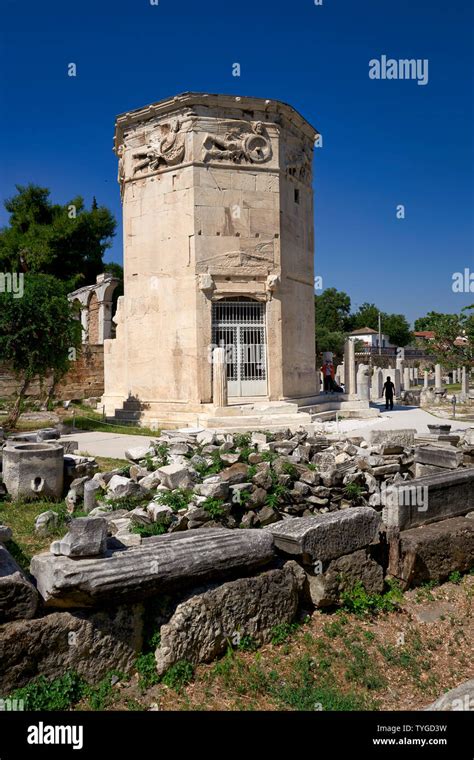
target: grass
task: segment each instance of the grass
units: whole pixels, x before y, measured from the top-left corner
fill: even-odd
[[[98,465],[100,473],[107,472],[112,470],[119,469],[123,470],[122,474],[128,477],[129,475],[129,470],[131,463],[124,459],[119,459],[107,457],[95,456],[94,454],[94,458]]]
[[[101,416],[89,411],[87,416],[79,415],[75,416],[74,421],[72,417],[63,419],[63,424],[71,428],[68,434],[74,434],[74,429],[88,431],[116,433],[128,435],[134,435],[152,437],[156,437],[160,434],[159,430],[153,429],[146,427],[122,425],[107,423],[102,420]]]
[[[38,430],[43,428],[55,426],[51,421],[42,423],[37,420],[23,420],[20,418],[17,422],[16,427],[8,431],[10,433],[17,433],[28,432]],[[0,427],[2,424],[2,419],[0,416]]]
[[[470,644],[470,612],[474,598],[474,577],[465,575],[432,591],[438,598],[448,596],[455,602],[455,615],[444,623],[431,626],[418,623],[404,607],[415,603],[416,591],[405,592],[403,609],[380,615],[362,615],[343,610],[335,613],[317,612],[303,624],[279,623],[270,632],[271,642],[257,648],[255,640],[247,634],[229,647],[224,657],[212,663],[194,666],[186,661],[177,662],[161,677],[157,676],[154,651],[160,641],[156,625],[158,607],[150,611],[148,632],[144,634],[145,650],[136,660],[137,676],[121,682],[117,690],[109,673],[95,686],[87,685],[70,672],[53,681],[37,679],[26,687],[27,693],[10,695],[29,700],[30,709],[92,709],[137,710],[148,709],[151,703],[157,703],[160,710],[207,710],[344,711],[373,710],[420,709],[444,691],[471,677]]]
[[[27,685],[13,692],[9,697],[13,699],[23,700],[25,710],[32,711],[64,711],[72,708],[83,700],[87,709],[97,711],[102,711],[110,705],[113,697],[113,681],[127,680],[124,674],[111,670],[97,685],[91,686],[80,676],[74,671],[70,670],[55,679],[47,679],[43,676],[34,679]]]
[[[53,539],[64,535],[66,531],[64,524],[64,520],[66,516],[66,510],[64,502],[42,501],[22,502],[0,501],[0,523],[9,526],[13,532],[13,538],[6,546],[23,569],[28,570],[30,561],[33,555],[48,549]],[[45,537],[38,536],[34,530],[35,519],[38,515],[48,510],[52,510],[60,514],[60,521],[58,527],[54,532]]]

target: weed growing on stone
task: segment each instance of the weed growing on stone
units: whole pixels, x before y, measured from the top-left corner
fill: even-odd
[[[352,482],[347,484],[344,489],[344,493],[347,498],[351,499],[355,499],[359,498],[362,494],[363,490],[362,486],[357,483]]]
[[[145,497],[141,495],[131,495],[118,498],[111,497],[104,500],[104,504],[113,511],[122,509],[125,510],[130,511],[138,507],[141,507],[149,503],[150,499],[149,497]]]
[[[194,465],[194,468],[201,478],[204,478],[218,473],[227,466],[225,462],[221,459],[219,451],[214,451],[211,455],[212,464],[198,464]]]
[[[154,451],[154,455],[149,454],[145,457],[147,469],[152,471],[169,464],[169,445],[165,443],[154,443],[153,446]]]
[[[223,504],[223,500],[209,497],[201,505],[202,509],[208,512],[210,516],[214,519],[224,516]]]
[[[131,527],[131,532],[139,535],[143,538],[162,535],[167,532],[167,526],[162,523],[152,523],[148,524],[136,524]]]
[[[351,589],[342,592],[341,597],[344,609],[359,616],[372,615],[382,612],[389,612],[397,610],[402,599],[403,595],[397,582],[392,580],[387,581],[390,590],[383,594],[371,594],[366,591],[361,581],[357,581]]]
[[[298,478],[298,471],[295,465],[290,462],[286,461],[284,461],[282,467],[282,471],[286,474],[290,476],[292,480],[297,480]]]
[[[158,503],[170,507],[175,512],[181,509],[187,508],[192,495],[192,491],[180,488],[179,488],[169,492],[158,492],[155,499]]]
[[[247,472],[247,476],[250,481],[256,474],[257,472],[257,466],[255,465],[249,465]]]
[[[234,443],[235,447],[241,449],[250,447],[251,438],[250,434],[246,433],[242,434],[238,433],[234,435]]]
[[[264,451],[260,454],[262,461],[271,463],[272,462],[276,459],[278,455],[274,452],[270,451]]]

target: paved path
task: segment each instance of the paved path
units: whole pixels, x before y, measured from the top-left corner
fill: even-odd
[[[367,420],[342,420],[339,424],[338,429],[341,433],[354,431],[367,438],[372,429],[382,430],[386,429],[415,428],[419,434],[429,434],[428,424],[444,423],[451,424],[451,433],[459,432],[468,427],[473,426],[473,422],[464,422],[453,420],[447,420],[433,415],[418,407],[395,406],[393,411],[385,411],[384,405],[372,404],[378,407],[383,416]],[[97,432],[78,431],[62,438],[66,439],[77,440],[79,444],[78,451],[89,455],[121,459],[125,459],[125,451],[129,448],[134,446],[147,445],[155,439],[144,436]],[[327,432],[336,432],[336,422],[324,423],[324,427]]]
[[[409,407],[395,404],[393,411],[385,411],[385,404],[370,404],[374,408],[378,408],[382,417],[365,420],[342,420],[339,424],[339,432],[349,432],[353,430],[366,438],[372,429],[382,430],[387,429],[415,428],[420,435],[429,434],[428,424],[450,424],[452,433],[460,432],[469,427],[473,426],[473,422],[465,422],[438,417],[418,407]],[[336,431],[336,423],[325,423],[326,429],[331,432]]]
[[[146,446],[152,441],[157,439],[139,435],[131,435],[111,433],[95,432],[90,432],[79,430],[70,435],[62,436],[62,440],[77,440],[79,445],[78,450],[81,453],[96,456],[121,459],[125,459],[125,451],[129,448],[139,446]]]

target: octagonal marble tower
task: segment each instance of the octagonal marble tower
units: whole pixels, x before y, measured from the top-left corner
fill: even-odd
[[[315,369],[312,156],[316,130],[291,107],[279,101],[221,95],[187,93],[120,115],[116,120],[115,151],[119,159],[118,177],[123,201],[124,247],[124,295],[118,303],[116,339],[105,341],[105,393],[102,401],[109,416],[131,396],[140,408],[142,423],[151,425],[198,424],[202,416],[212,414],[212,346],[225,346],[229,403],[293,400],[303,404],[319,393],[319,380]]]

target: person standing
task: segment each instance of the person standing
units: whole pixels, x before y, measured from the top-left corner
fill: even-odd
[[[393,403],[395,388],[394,384],[391,380],[390,376],[387,376],[386,382],[384,383],[383,388],[382,394],[385,398],[385,409],[388,410],[388,409],[393,410]]]
[[[333,382],[335,373],[334,366],[328,359],[324,364],[321,369],[322,375],[323,373],[324,391],[326,393],[333,390]]]

